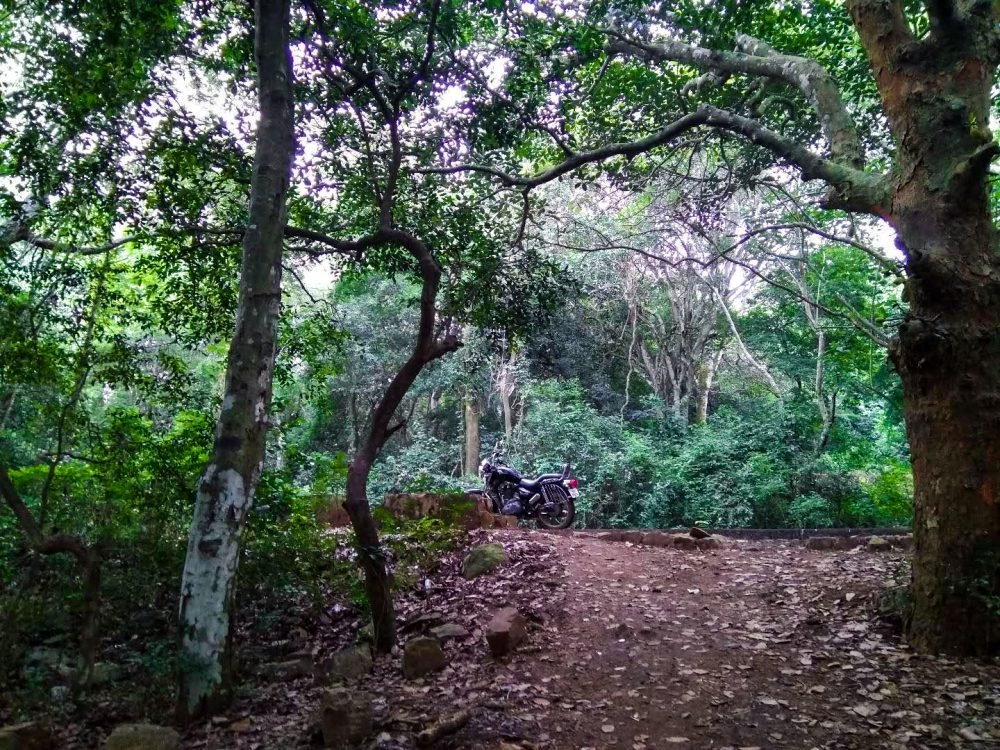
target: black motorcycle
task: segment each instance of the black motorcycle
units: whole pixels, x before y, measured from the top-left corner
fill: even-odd
[[[565,464],[561,473],[543,474],[534,479],[526,478],[503,459],[496,449],[491,458],[482,460],[479,469],[479,475],[483,483],[483,492],[493,513],[516,516],[522,519],[535,519],[541,527],[549,529],[562,529],[570,526],[575,516],[575,500],[579,497],[578,480],[570,476],[570,464]]]

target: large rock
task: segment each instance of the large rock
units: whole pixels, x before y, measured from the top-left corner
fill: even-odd
[[[485,634],[491,653],[496,657],[504,656],[512,651],[525,638],[527,633],[526,628],[527,622],[525,618],[516,608],[508,607],[498,611],[486,627]]]
[[[502,545],[496,543],[479,545],[473,548],[463,560],[462,569],[462,574],[465,578],[470,579],[491,572],[509,561],[508,557]]]
[[[318,720],[321,726],[324,746],[328,748],[346,748],[358,745],[372,732],[374,718],[373,701],[371,695],[365,692],[339,687],[325,690],[321,698]]]
[[[180,738],[177,732],[172,728],[149,724],[127,724],[116,727],[108,739],[105,746],[106,750],[180,750]]]
[[[416,520],[424,518],[436,518],[450,525],[459,526],[466,529],[473,529],[481,527],[479,496],[470,494],[405,493],[407,494],[387,494],[383,501],[383,506],[393,517],[403,520]]]
[[[49,731],[37,723],[29,722],[0,728],[0,750],[54,750],[55,746],[53,739]]]
[[[687,535],[674,534],[673,537],[673,542],[672,546],[678,549],[697,549],[699,540],[696,539]]]
[[[440,642],[435,638],[424,636],[419,636],[409,640],[404,647],[402,666],[403,675],[408,679],[418,678],[443,669],[446,665],[447,661]]]
[[[363,677],[372,669],[373,661],[370,646],[364,642],[341,650],[329,656],[317,660],[314,667],[314,674],[319,683],[343,682]]]

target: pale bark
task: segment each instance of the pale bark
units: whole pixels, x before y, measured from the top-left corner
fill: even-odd
[[[780,387],[768,368],[764,364],[751,354],[741,336],[726,302],[716,290],[719,297],[719,306],[725,317],[735,341],[743,357],[760,373],[772,394],[778,399],[779,403],[783,403],[783,396]]]
[[[705,424],[708,418],[710,397],[715,378],[722,360],[722,350],[720,349],[705,359],[698,370],[698,397],[695,416],[695,424]]]
[[[480,423],[480,406],[478,398],[473,394],[467,394],[464,400],[464,475],[469,476],[475,476],[478,470],[481,448]]]
[[[500,369],[497,379],[497,389],[500,397],[504,427],[505,437],[508,442],[511,440],[515,423],[512,398],[516,389],[516,380],[513,370],[514,355],[507,360],[501,361]]]
[[[250,197],[249,223],[244,236],[239,301],[235,330],[229,351],[223,401],[211,461],[200,479],[181,586],[180,609],[181,653],[178,713],[183,720],[223,707],[230,699],[233,676],[233,625],[235,590],[241,538],[262,467],[270,404],[280,299],[282,244],[286,218],[286,202],[295,147],[292,90],[292,63],[289,48],[289,0],[257,0],[255,8],[255,51],[258,73],[259,122]]]

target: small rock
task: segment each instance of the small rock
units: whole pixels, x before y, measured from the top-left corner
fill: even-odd
[[[149,724],[125,724],[115,728],[108,739],[105,746],[106,750],[180,750],[180,738],[177,732],[172,728]]]
[[[68,658],[64,652],[54,648],[42,646],[33,649],[26,654],[25,661],[28,664],[41,667],[55,668],[62,664],[67,663]]]
[[[340,748],[358,745],[372,732],[374,718],[373,701],[370,693],[339,687],[324,691],[321,701],[318,720],[321,726],[324,747]]]
[[[707,538],[711,536],[709,533],[698,527],[694,526],[689,529],[689,535],[696,539],[703,539]]]
[[[891,549],[891,544],[884,538],[877,536],[872,536],[868,541],[866,547],[869,551],[887,551]]]
[[[90,685],[96,687],[104,685],[108,683],[118,681],[122,676],[122,669],[119,665],[108,662],[100,662],[94,664],[90,679]]]
[[[355,636],[355,640],[360,643],[374,643],[374,624],[370,622],[358,630]]]
[[[508,607],[498,611],[492,618],[485,631],[488,644],[492,654],[497,658],[509,653],[526,637],[526,618],[520,614],[516,608]]]
[[[292,680],[305,676],[313,674],[313,664],[311,659],[307,657],[301,657],[287,661],[271,663],[263,665],[260,669],[261,673],[269,675],[275,679],[282,681]]]
[[[832,550],[844,550],[851,549],[859,544],[858,540],[853,537],[816,536],[808,538],[805,545],[807,549],[823,551]]]
[[[913,548],[913,539],[912,535],[896,535],[888,539],[893,546],[898,549],[909,550]]]
[[[0,727],[0,750],[51,750],[56,747],[52,737],[47,729],[34,722],[28,722],[19,724]]]
[[[373,661],[370,647],[366,644],[359,644],[339,651],[330,656],[317,660],[314,666],[314,675],[318,682],[341,682],[362,677],[372,669]]]
[[[490,572],[510,561],[502,545],[494,543],[479,545],[473,548],[465,558],[462,565],[462,574],[465,578],[470,579]]]
[[[431,629],[432,635],[436,638],[443,641],[452,638],[462,638],[466,637],[470,634],[467,629],[456,623],[446,623]]]
[[[444,668],[447,662],[439,641],[435,638],[423,636],[419,636],[409,640],[405,646],[403,655],[402,666],[403,675],[408,679],[418,678],[430,673],[438,671]]]

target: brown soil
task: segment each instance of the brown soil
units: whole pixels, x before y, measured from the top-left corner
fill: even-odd
[[[375,697],[375,730],[365,747],[382,750],[413,748],[418,731],[467,708],[472,718],[431,747],[512,750],[708,748],[1000,748],[1000,664],[916,656],[876,615],[877,596],[891,581],[906,574],[906,556],[901,552],[811,551],[795,541],[730,542],[720,551],[676,550],[605,541],[583,534],[554,535],[522,530],[473,531],[469,542],[502,541],[512,561],[496,573],[466,582],[459,574],[463,551],[446,556],[438,570],[399,600],[403,641],[445,621],[465,626],[470,636],[445,643],[449,664],[444,671],[419,680],[402,680],[399,654],[377,660],[375,669],[356,686]],[[260,749],[308,747],[318,741],[312,724],[321,689],[309,676],[279,678],[266,669],[244,686],[234,710],[188,732],[183,747]],[[513,604],[529,617],[529,638],[510,658],[491,658],[481,631],[495,610]],[[344,644],[359,623],[356,614],[290,638],[288,649],[310,646],[319,656]],[[94,747],[80,737],[74,747]]]
[[[792,542],[731,543],[728,549],[707,554],[603,542],[575,535],[558,543],[567,571],[565,619],[539,636],[554,647],[522,666],[525,681],[540,686],[535,738],[558,748],[613,747],[632,748],[849,748],[1000,747],[1000,665],[917,657],[875,618],[877,596],[905,564],[900,553],[814,552]]]

